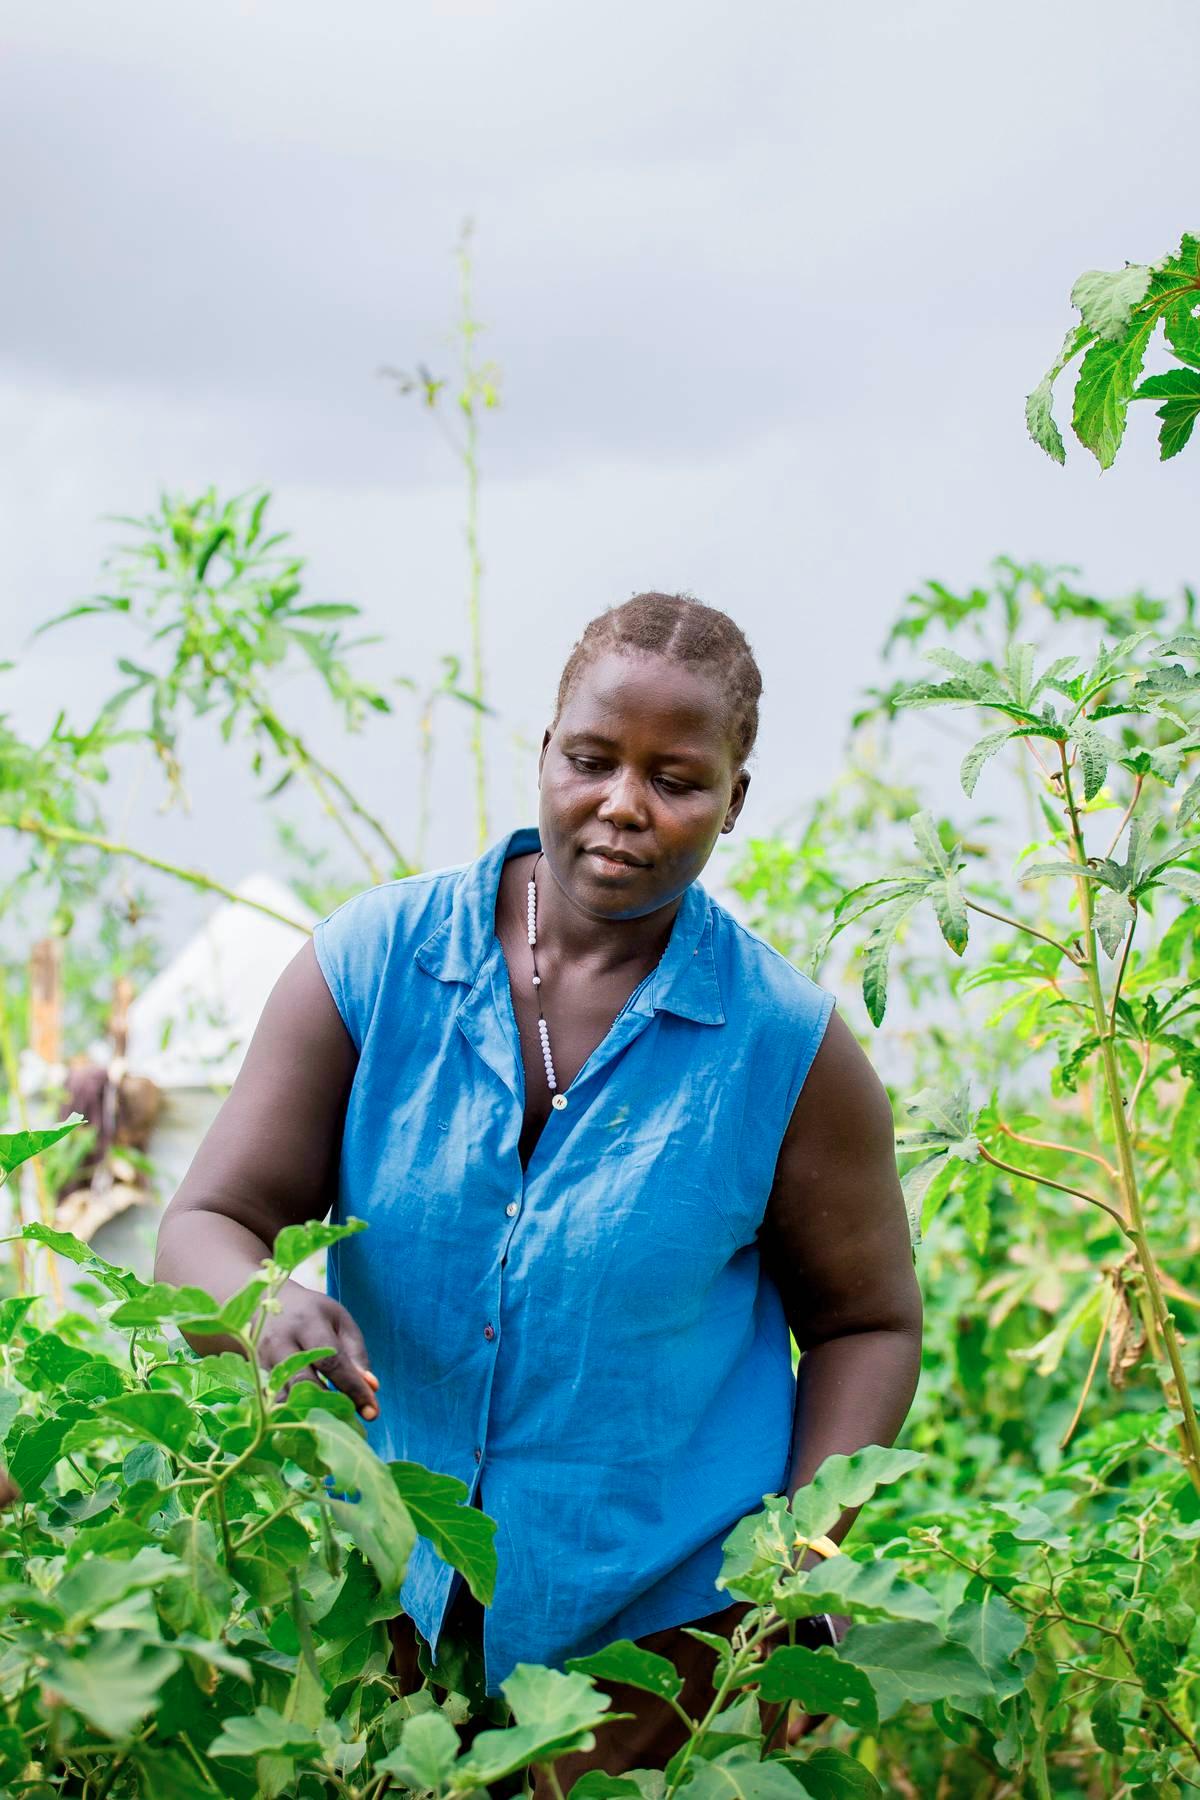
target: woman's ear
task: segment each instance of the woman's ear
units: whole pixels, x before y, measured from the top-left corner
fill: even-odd
[[[728,809],[721,829],[722,833],[728,833],[732,831],[744,804],[751,778],[748,772],[743,769],[734,782]]]

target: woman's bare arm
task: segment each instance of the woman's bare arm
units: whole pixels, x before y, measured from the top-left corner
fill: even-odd
[[[896,1166],[892,1113],[885,1088],[846,1023],[834,1012],[801,1092],[782,1148],[761,1242],[764,1266],[779,1288],[789,1325],[802,1352],[788,1494],[809,1480],[825,1456],[893,1442],[912,1403],[920,1367],[922,1304],[913,1266],[909,1229]],[[847,1532],[856,1513],[847,1511],[830,1534],[837,1541]]]
[[[203,1140],[160,1223],[154,1272],[156,1280],[200,1287],[222,1301],[250,1280],[284,1226],[325,1218],[335,1197],[345,1110],[358,1056],[324,979],[309,940],[286,967],[269,996],[234,1085]],[[372,1407],[372,1392],[361,1373],[370,1368],[361,1333],[344,1307],[291,1281],[281,1295],[283,1311],[268,1321],[259,1346],[269,1367],[297,1349],[332,1343],[339,1355],[317,1366],[363,1410]],[[227,1341],[188,1334],[188,1342],[201,1353],[233,1346]]]

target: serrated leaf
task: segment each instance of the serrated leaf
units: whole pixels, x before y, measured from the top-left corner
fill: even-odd
[[[1079,310],[1083,324],[1103,342],[1120,339],[1126,336],[1134,309],[1145,296],[1150,284],[1152,271],[1149,265],[1130,264],[1117,271],[1087,270],[1079,276],[1071,290],[1071,302]]]
[[[1065,444],[1053,415],[1053,383],[1057,371],[1050,371],[1025,398],[1025,419],[1030,438],[1060,465],[1065,464]]]
[[[1197,775],[1189,784],[1180,798],[1177,823],[1181,828],[1190,823],[1200,812],[1200,775]]]
[[[943,938],[955,954],[961,956],[965,950],[968,940],[968,917],[966,904],[957,875],[949,875],[944,880],[930,884],[929,893]]]
[[[951,873],[953,868],[952,858],[943,845],[932,813],[926,809],[912,815],[909,822],[917,847],[930,869],[943,873]]]
[[[1101,886],[1095,897],[1093,909],[1093,920],[1098,937],[1108,957],[1114,959],[1133,920],[1134,914],[1126,894]]]
[[[915,892],[908,892],[884,906],[864,947],[862,989],[869,1017],[878,1028],[886,1012],[889,957],[899,928],[923,896],[923,887]]]
[[[1012,728],[1007,727],[982,737],[964,756],[960,769],[960,782],[964,791],[969,797],[973,796],[980,774],[987,761],[1016,734]]]
[[[1112,465],[1125,430],[1128,403],[1141,370],[1147,344],[1156,322],[1154,315],[1136,323],[1124,337],[1094,342],[1083,359],[1074,395],[1073,425],[1080,442],[1095,455],[1103,470]]]
[[[1157,876],[1156,885],[1167,885],[1192,902],[1200,902],[1200,874],[1192,870],[1174,866],[1167,869]]]
[[[1104,785],[1112,747],[1103,734],[1088,725],[1077,723],[1069,731],[1069,740],[1077,746],[1084,777],[1084,800],[1090,802]]]
[[[1200,412],[1200,372],[1189,369],[1176,369],[1144,380],[1133,395],[1133,399],[1162,398],[1166,403],[1158,409],[1156,415],[1161,422],[1159,434],[1161,460],[1168,460],[1184,448],[1191,436]]]

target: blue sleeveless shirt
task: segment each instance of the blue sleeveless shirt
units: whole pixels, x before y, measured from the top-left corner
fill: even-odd
[[[329,1288],[360,1325],[382,1388],[367,1438],[379,1455],[459,1477],[498,1526],[496,1594],[483,1619],[488,1693],[520,1662],[550,1665],[724,1609],[730,1596],[715,1587],[724,1539],[736,1521],[785,1488],[790,1466],[795,1389],[789,1333],[778,1290],[761,1267],[755,1236],[764,1218],[782,1139],[835,1001],[694,884],[684,891],[662,959],[631,995],[546,1122],[525,1170],[519,1158],[525,1080],[507,970],[494,919],[504,859],[540,847],[537,829],[519,829],[467,865],[378,885],[345,902],[315,927],[316,958],[360,1057],[346,1110],[335,1220],[356,1215],[370,1227],[330,1250]],[[419,1537],[398,1597],[435,1653],[455,1572]]]

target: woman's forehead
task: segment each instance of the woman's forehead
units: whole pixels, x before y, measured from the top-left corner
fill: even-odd
[[[560,727],[580,729],[588,719],[628,717],[631,723],[645,724],[654,719],[693,731],[722,733],[725,728],[726,697],[718,677],[707,669],[687,665],[653,652],[606,651],[584,666],[571,686],[562,711]]]

